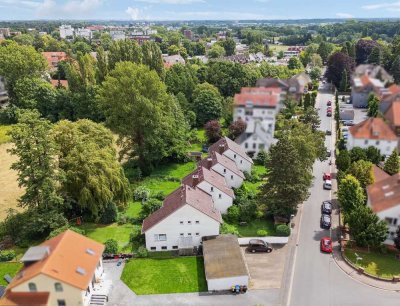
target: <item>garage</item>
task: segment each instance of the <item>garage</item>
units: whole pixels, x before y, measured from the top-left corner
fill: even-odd
[[[232,235],[221,235],[214,237],[203,237],[203,250],[205,270],[205,274],[209,291],[213,291],[230,290],[232,286],[239,285],[244,286],[242,285],[248,286],[249,280],[249,276],[241,250],[236,236]]]

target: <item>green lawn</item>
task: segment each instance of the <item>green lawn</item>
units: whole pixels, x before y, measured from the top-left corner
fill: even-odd
[[[166,176],[181,179],[188,174],[194,170],[196,166],[195,162],[190,162],[182,164],[173,163],[165,165],[160,166],[155,169],[154,170],[150,176],[150,178],[155,177]]]
[[[349,260],[355,264],[356,260],[355,252],[363,259],[358,261],[358,265],[364,268],[367,273],[381,277],[390,279],[394,276],[400,276],[400,261],[395,258],[395,254],[392,252],[387,254],[383,254],[379,252],[372,251],[369,253],[364,251],[354,250],[346,247],[345,251],[345,255]]]
[[[4,279],[4,275],[9,274],[13,278],[22,267],[23,265],[20,263],[1,262],[0,265],[0,285],[2,286],[6,286],[7,284],[5,280]]]
[[[206,141],[205,130],[203,129],[198,129],[197,132],[197,138],[201,141],[199,142],[204,142]]]
[[[288,50],[289,46],[285,45],[270,45],[270,49],[275,51],[276,52],[284,51],[284,52]]]
[[[140,216],[139,215],[141,210],[141,202],[139,201],[129,202],[127,210],[125,211],[125,215],[132,218],[136,218]]]
[[[267,236],[272,236],[276,235],[276,233],[275,226],[273,222],[269,220],[255,220],[251,222],[250,222],[245,225],[235,224],[234,225],[238,231],[240,237],[257,237],[257,231],[261,230],[265,230],[267,232]],[[227,222],[226,222],[224,223],[231,224]]]
[[[7,135],[6,135],[9,130],[11,130],[12,126],[10,125],[0,125],[0,144],[6,143],[10,141],[10,137]]]
[[[263,179],[262,178],[266,173],[267,172],[265,166],[257,165],[253,165],[253,167],[252,168],[255,173],[255,174],[259,176],[261,180],[257,182],[254,182],[244,181],[244,186],[250,191],[258,194],[259,188],[263,183]]]
[[[118,243],[121,251],[125,249],[129,245],[129,241],[130,235],[132,231],[133,225],[131,224],[127,224],[119,225],[116,223],[109,225],[105,225],[90,223],[85,223],[81,227],[85,232],[86,236],[98,242],[103,243],[109,239],[115,239]]]
[[[204,272],[204,263],[202,257],[177,257],[168,259],[133,259],[126,263],[121,278],[130,289],[139,295],[150,294],[182,293],[187,292],[199,292],[206,291],[207,287]]]

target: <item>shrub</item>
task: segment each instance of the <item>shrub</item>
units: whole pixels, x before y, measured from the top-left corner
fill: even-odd
[[[110,202],[108,206],[107,206],[105,210],[102,214],[99,220],[100,223],[103,224],[109,224],[113,223],[117,221],[118,213],[116,205],[114,203]]]
[[[276,235],[282,237],[288,237],[290,234],[290,229],[287,225],[281,224],[276,227]]]
[[[242,221],[249,222],[256,218],[257,212],[257,205],[255,200],[249,199],[242,199],[239,204],[239,221]]]
[[[139,225],[135,225],[137,226],[134,226],[131,234],[130,235],[130,242],[134,243],[135,242],[144,242],[144,235],[142,235],[141,231],[141,227]]]
[[[257,236],[262,237],[268,236],[267,235],[267,231],[265,230],[258,230],[257,232]]]
[[[221,227],[221,234],[233,234],[238,236],[239,234],[237,227],[234,225],[229,224],[227,223],[223,223]]]
[[[207,122],[204,127],[205,131],[205,134],[209,143],[211,144],[219,140],[222,136],[222,129],[220,123],[216,120],[212,120],[208,122]]]
[[[265,150],[261,150],[257,155],[256,159],[254,160],[256,165],[265,165],[267,158],[267,152]]]
[[[142,173],[139,167],[138,166],[136,161],[131,159],[123,165],[124,171],[124,173],[127,178],[131,183],[137,181],[139,181],[142,177]]]
[[[240,214],[240,210],[238,206],[236,205],[231,205],[233,206],[229,207],[226,215],[226,219],[229,221],[227,222],[236,223],[239,221]]]
[[[137,257],[142,258],[148,257],[148,253],[147,249],[143,246],[140,246],[137,251],[136,253]]]
[[[116,254],[118,251],[118,244],[116,240],[114,239],[109,239],[104,243],[105,247],[104,253],[111,254]]]
[[[16,255],[14,250],[2,250],[4,251],[0,251],[0,262],[4,262],[9,261],[15,258]]]
[[[128,217],[126,215],[122,214],[118,217],[118,222],[117,220],[118,225],[122,225],[127,223],[128,221]]]
[[[150,199],[143,203],[142,205],[142,209],[140,213],[140,217],[143,219],[147,218],[148,216],[157,210],[162,206],[162,202],[154,198],[150,198]]]
[[[151,196],[151,197],[156,199],[162,201],[165,199],[165,196],[163,191],[160,191],[158,192]]]
[[[73,226],[67,225],[65,226],[63,226],[52,231],[50,233],[47,238],[48,239],[50,239],[56,236],[69,229],[79,234],[84,235],[85,235],[85,231],[84,230]]]
[[[137,200],[146,200],[148,199],[150,194],[150,190],[144,186],[140,186],[136,188],[134,192],[134,199]]]

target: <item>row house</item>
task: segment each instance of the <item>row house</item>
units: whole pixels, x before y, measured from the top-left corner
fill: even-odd
[[[367,75],[364,75],[360,77],[353,77],[352,82],[351,95],[351,99],[354,107],[359,108],[364,108],[368,106],[368,98],[371,93],[373,93],[377,96],[380,97],[387,94],[388,90],[386,89],[384,84],[381,80],[373,78]]]
[[[53,70],[53,71],[57,69],[59,62],[67,60],[68,57],[67,56],[66,52],[42,52],[43,57],[46,59],[48,66],[51,69],[49,70]]]

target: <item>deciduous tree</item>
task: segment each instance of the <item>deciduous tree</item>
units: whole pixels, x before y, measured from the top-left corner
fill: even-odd
[[[348,173],[354,176],[360,183],[362,187],[362,188],[366,188],[369,184],[370,185],[374,183],[374,176],[372,167],[373,165],[370,161],[360,160],[355,162],[349,167]]]
[[[365,205],[365,196],[362,188],[360,183],[354,176],[350,175],[346,175],[341,181],[339,186],[338,193],[338,200],[342,211],[344,212],[345,216],[347,216],[357,207]]]

